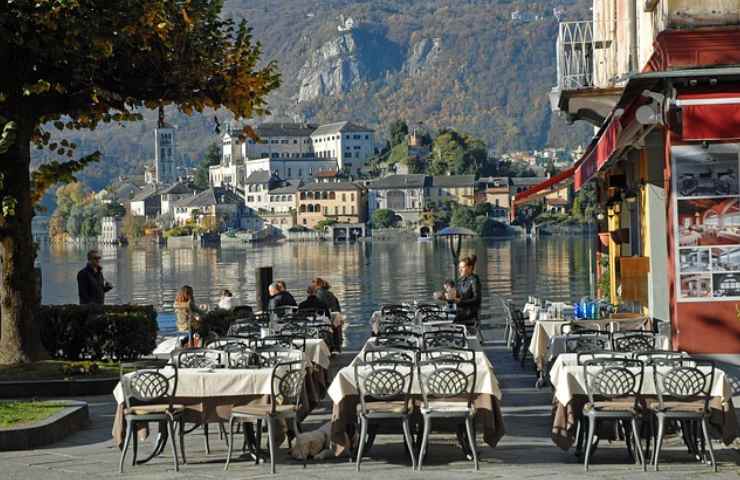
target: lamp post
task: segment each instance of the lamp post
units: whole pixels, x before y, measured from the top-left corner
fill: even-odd
[[[474,231],[463,227],[447,227],[436,233],[435,236],[445,238],[448,240],[448,244],[453,260],[453,279],[457,281],[457,270],[456,266],[458,265],[461,248],[462,237],[473,237],[477,235]]]

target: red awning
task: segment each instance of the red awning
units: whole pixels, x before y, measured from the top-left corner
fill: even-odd
[[[517,194],[514,199],[514,205],[520,205],[530,202],[555,191],[559,190],[573,181],[573,176],[576,170],[578,163],[550,178],[545,181],[533,186],[526,190]]]
[[[740,91],[725,91],[721,92],[687,93],[679,93],[676,103],[681,109],[681,123],[680,136],[683,141],[722,140],[733,140],[740,139]]]

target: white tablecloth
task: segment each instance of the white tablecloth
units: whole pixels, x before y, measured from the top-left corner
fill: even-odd
[[[306,361],[313,363],[325,369],[329,369],[331,353],[329,348],[323,339],[315,339],[311,338],[306,340],[306,344],[305,357]],[[153,353],[156,355],[169,355],[178,347],[179,343],[175,337],[164,339]]]
[[[565,324],[571,323],[571,321],[561,320],[538,320],[535,323],[532,337],[529,348],[535,362],[539,369],[542,370],[549,359],[548,352],[551,337],[560,335],[561,326]],[[642,317],[634,318],[617,318],[612,317],[598,320],[576,320],[577,323],[587,328],[606,330],[638,329],[647,319]]]
[[[180,368],[178,372],[178,380],[176,397],[212,398],[216,395],[221,396],[265,395],[271,394],[272,368],[250,369],[198,369]],[[122,403],[124,400],[120,381],[116,386],[113,393],[117,403]]]
[[[478,394],[489,394],[495,396],[499,401],[502,397],[500,388],[493,367],[485,354],[482,350],[478,349],[475,351],[476,365],[476,380],[474,392]],[[334,403],[338,403],[346,396],[359,394],[355,384],[354,365],[359,357],[361,359],[365,348],[360,352],[347,367],[342,368],[337,374],[329,387],[328,392]],[[417,376],[414,375],[411,394],[421,395],[421,391]],[[471,342],[471,348],[476,345]]]
[[[555,397],[561,405],[567,405],[575,395],[586,395],[586,382],[582,366],[577,366],[577,354],[561,354],[556,359],[550,371],[550,380],[555,390]],[[723,371],[716,368],[711,391],[712,396],[720,398],[724,403],[732,398],[732,389]],[[656,395],[653,373],[653,366],[645,367],[641,392],[644,395]]]

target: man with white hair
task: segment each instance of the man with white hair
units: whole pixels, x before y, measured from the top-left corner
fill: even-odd
[[[274,282],[269,285],[268,292],[270,296],[269,305],[269,310],[278,314],[281,317],[284,309],[280,307],[297,306],[294,298],[285,290],[280,288],[279,282]]]
[[[79,300],[81,305],[86,305],[90,304],[103,305],[104,301],[105,293],[114,287],[105,280],[102,273],[101,258],[100,253],[94,249],[88,252],[87,257],[87,263],[86,267],[79,271],[77,276]]]

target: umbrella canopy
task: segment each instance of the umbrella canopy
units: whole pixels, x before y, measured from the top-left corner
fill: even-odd
[[[462,236],[477,236],[477,233],[467,228],[461,227],[447,227],[434,234],[437,236],[445,237]]]

